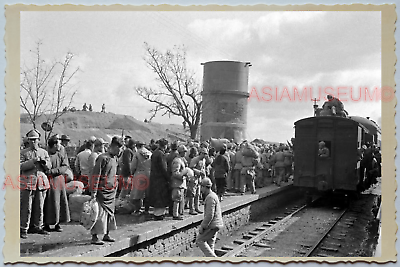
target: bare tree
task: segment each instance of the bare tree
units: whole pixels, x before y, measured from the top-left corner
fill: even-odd
[[[37,128],[37,121],[39,117],[44,116],[51,130],[46,132],[45,138],[46,142],[52,133],[55,124],[61,116],[68,111],[74,97],[77,92],[71,84],[71,80],[79,70],[79,66],[71,71],[71,62],[75,55],[69,52],[65,56],[63,60],[49,63],[42,58],[40,49],[43,42],[38,41],[35,50],[31,51],[34,55],[35,59],[34,66],[30,68],[25,65],[21,68],[20,99],[20,105],[23,110],[27,112],[29,120],[33,127]]]
[[[154,108],[149,111],[153,114],[149,120],[149,123],[158,112],[162,112],[162,116],[167,115],[170,117],[171,115],[181,117],[190,130],[191,138],[195,139],[200,122],[202,101],[201,94],[201,88],[195,79],[193,71],[188,70],[186,63],[186,51],[185,47],[175,46],[172,50],[168,50],[164,53],[162,53],[147,43],[145,43],[146,54],[144,59],[148,66],[157,76],[156,80],[159,82],[158,88],[138,87],[134,88],[137,94],[146,100],[155,104]]]

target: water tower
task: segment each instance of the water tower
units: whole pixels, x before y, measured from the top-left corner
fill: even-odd
[[[210,137],[215,138],[221,138],[234,139],[235,142],[240,142],[246,138],[245,134],[247,125],[247,107],[249,94],[248,91],[248,82],[250,62],[228,61],[211,61],[201,64],[204,66],[202,100],[203,98],[202,112],[201,135],[201,140],[208,140]]]

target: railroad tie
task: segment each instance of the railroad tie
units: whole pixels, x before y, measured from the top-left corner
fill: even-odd
[[[322,251],[323,250],[334,252],[338,252],[338,249],[337,248],[325,247],[321,247]]]
[[[261,227],[259,227],[254,230],[259,231],[263,231],[267,229],[268,228]]]
[[[221,248],[221,249],[225,251],[233,250],[235,248],[228,246],[226,246],[226,245]]]
[[[251,235],[243,235],[242,238],[246,240],[253,238],[253,236]]]
[[[241,245],[242,244],[246,242],[243,240],[234,240],[233,243]]]
[[[265,237],[261,239],[264,241],[271,242],[277,242],[272,238],[274,237]]]
[[[303,255],[307,253],[306,251],[300,250],[294,249],[296,250],[292,250],[295,252],[299,254],[302,254]]]
[[[263,243],[255,243],[254,246],[262,248],[270,248],[271,249],[270,245]]]
[[[228,251],[223,250],[219,249],[216,249],[214,250],[216,255],[219,257],[220,257],[226,254]]]
[[[269,223],[265,223],[264,225],[263,223],[263,226],[268,227],[270,227],[274,225],[274,224]]]
[[[339,247],[341,247],[341,244],[337,243],[328,242],[327,245]]]
[[[252,231],[247,234],[252,235],[254,236],[260,234],[258,232]]]
[[[331,235],[330,238],[335,239],[340,241],[344,239],[341,237],[339,237]]]
[[[323,254],[317,254],[317,257],[331,257],[331,255]]]

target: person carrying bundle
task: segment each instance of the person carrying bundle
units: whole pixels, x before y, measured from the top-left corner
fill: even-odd
[[[280,188],[281,184],[281,183],[285,176],[285,164],[284,162],[285,156],[283,152],[283,147],[279,147],[277,152],[272,156],[271,161],[274,164],[276,176],[277,176],[277,180],[275,182]]]
[[[230,165],[228,157],[225,154],[227,147],[224,143],[221,148],[218,155],[212,164],[213,169],[214,167],[216,186],[217,190],[217,194],[219,198],[219,201],[222,201],[224,195],[226,190],[226,184],[227,186],[226,180],[228,173],[230,169]]]
[[[255,194],[256,193],[255,186],[255,167],[258,163],[258,153],[252,145],[246,142],[243,146],[242,155],[241,161],[242,165],[240,180],[240,192],[243,196],[244,194],[247,186],[249,187],[251,194]]]
[[[190,168],[193,169],[195,177],[197,178],[197,181],[190,184],[190,188],[188,188],[188,192],[189,204],[190,211],[189,214],[194,215],[198,213],[204,213],[199,209],[200,197],[201,193],[199,185],[202,178],[206,177],[206,158],[208,158],[208,152],[207,148],[203,147],[198,151],[200,152],[198,156],[192,159],[189,165]]]
[[[184,158],[185,153],[187,152],[187,148],[182,145],[178,147],[179,156],[178,156],[173,159],[171,170],[172,174],[171,179],[172,194],[173,206],[173,220],[184,220],[180,213],[180,210],[183,210],[184,192],[186,188],[186,181],[188,172],[188,168],[186,168],[186,162]]]

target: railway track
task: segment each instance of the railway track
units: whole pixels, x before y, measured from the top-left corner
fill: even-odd
[[[265,223],[261,223],[253,230],[242,234],[242,238],[236,238],[231,244],[225,245],[215,250],[217,256],[228,257],[311,257],[315,256],[320,257],[329,256],[329,253],[337,252],[341,246],[340,241],[344,241],[344,237],[339,234],[333,235],[329,235],[347,211],[347,208],[319,207],[314,207],[310,205],[305,205],[300,207],[296,206],[285,213],[283,217],[278,217]],[[338,242],[325,242],[326,239],[333,239]]]

